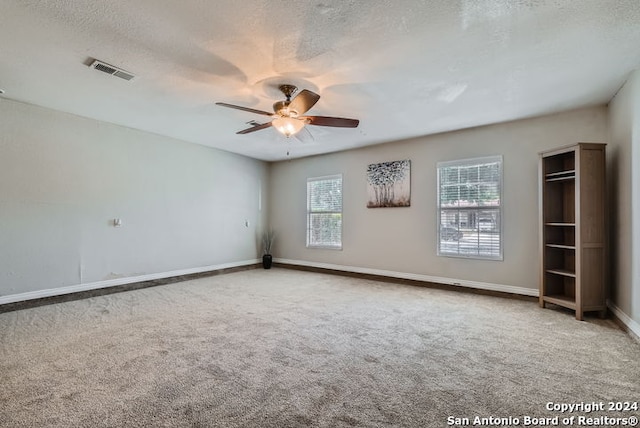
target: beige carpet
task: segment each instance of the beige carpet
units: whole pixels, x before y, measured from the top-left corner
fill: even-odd
[[[569,312],[541,309],[529,302],[281,269],[245,271],[83,300],[0,314],[0,427],[210,427],[444,427],[448,417],[494,417],[555,416],[560,413],[545,410],[546,403],[630,401],[640,399],[640,346],[607,320],[576,321]],[[596,411],[589,416],[638,416],[639,412],[614,412]]]

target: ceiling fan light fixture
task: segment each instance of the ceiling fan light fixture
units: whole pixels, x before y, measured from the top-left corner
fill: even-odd
[[[305,125],[305,121],[298,119],[290,117],[278,117],[272,121],[272,124],[276,129],[287,137],[289,137],[299,132]]]

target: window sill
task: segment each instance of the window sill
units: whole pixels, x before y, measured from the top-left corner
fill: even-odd
[[[442,257],[446,257],[464,259],[480,260],[493,261],[504,261],[503,255],[497,256],[489,256],[467,255],[462,254],[444,253],[437,253],[437,256]]]
[[[337,246],[319,245],[307,245],[306,248],[311,249],[317,249],[332,250],[336,250],[340,251],[342,250],[342,246]]]

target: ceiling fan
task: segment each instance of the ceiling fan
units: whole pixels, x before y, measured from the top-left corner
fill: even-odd
[[[350,128],[356,128],[360,120],[344,118],[324,116],[308,116],[303,115],[316,104],[321,96],[309,90],[303,90],[292,99],[291,98],[298,88],[294,85],[284,84],[279,86],[280,91],[285,95],[286,100],[282,101],[278,101],[273,104],[274,113],[270,113],[265,111],[221,102],[217,102],[216,105],[245,111],[261,115],[269,116],[274,119],[265,123],[255,123],[250,127],[237,132],[237,134],[245,134],[265,129],[272,126],[287,137],[291,136],[303,129],[305,125],[309,125]]]

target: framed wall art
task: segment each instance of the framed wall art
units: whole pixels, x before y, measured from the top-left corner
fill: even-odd
[[[368,197],[367,208],[394,207],[410,207],[410,160],[399,160],[368,165],[367,171]]]

